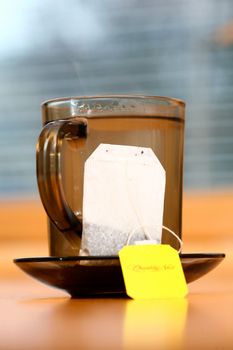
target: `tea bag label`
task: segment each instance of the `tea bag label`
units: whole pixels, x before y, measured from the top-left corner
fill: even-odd
[[[187,286],[178,252],[175,249],[168,245],[150,245],[125,246],[119,253],[119,256],[123,274],[127,295],[134,299],[145,299],[168,298],[178,298],[185,297],[188,292]]]
[[[165,186],[165,171],[154,153],[150,148],[131,146],[100,144],[87,160],[85,164],[84,175],[83,218],[83,230],[80,254],[93,255],[117,255],[120,249],[127,244],[132,244],[136,241],[144,240],[149,238],[159,243],[161,242]]]

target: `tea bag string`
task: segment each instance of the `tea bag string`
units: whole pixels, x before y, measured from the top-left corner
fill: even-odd
[[[128,159],[125,163],[125,169],[124,167],[125,173],[125,182],[126,192],[127,192],[130,203],[136,218],[137,218],[138,224],[138,225],[143,231],[145,236],[148,236],[147,230],[145,229],[147,229],[145,225],[139,225],[142,223],[142,219],[140,213],[136,207],[135,204],[135,202],[139,203],[139,201],[135,201],[132,194],[132,187],[131,189],[129,178],[130,180],[130,176],[128,172],[129,171],[128,166],[129,168],[129,162]],[[133,231],[129,234],[129,237],[135,233],[135,230],[131,230]],[[127,242],[131,241],[128,238]]]
[[[139,210],[138,212],[138,208],[135,207],[135,202],[133,199],[132,192],[130,189],[129,183],[131,183],[127,180],[129,179],[128,168],[129,164],[128,161],[126,161],[125,166],[125,170],[126,188],[129,198],[132,207],[137,219],[138,223],[142,223],[142,219]],[[150,235],[147,229],[149,228],[145,225],[140,225],[134,229],[129,233],[126,245],[129,245],[130,240],[135,233],[138,229],[139,228],[143,230],[145,237],[146,237],[150,240],[153,241],[153,239]],[[182,249],[183,243],[179,236],[173,231],[167,227],[163,225],[162,224],[162,228],[170,233],[178,240],[180,247],[178,251],[180,253]]]
[[[137,228],[132,230],[128,236],[128,238],[126,244],[127,245],[129,245],[131,239],[135,233],[138,229],[139,228],[143,228],[144,233],[146,238],[151,241],[153,242],[154,241],[150,234],[147,231],[146,233],[145,227],[137,227]],[[163,225],[162,224],[162,228],[172,234],[178,241],[180,246],[178,252],[179,254],[182,250],[183,242],[179,236],[173,231],[167,227]]]
[[[178,251],[180,253],[182,251],[183,243],[182,239],[173,231],[167,227],[163,225],[162,224],[162,228],[170,233],[178,240],[180,247]]]

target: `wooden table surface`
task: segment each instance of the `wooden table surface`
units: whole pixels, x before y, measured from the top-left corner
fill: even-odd
[[[11,261],[16,257],[43,256],[47,255],[46,239],[46,220],[41,207],[38,201],[10,202],[0,205],[0,220],[1,224],[0,247],[0,350],[75,349],[133,349],[165,349],[233,349],[233,241],[232,212],[233,196],[226,195],[218,197],[218,205],[213,206],[213,198],[205,197],[200,203],[200,198],[196,197],[186,198],[184,209],[185,216],[184,223],[184,252],[225,252],[227,257],[217,268],[205,276],[189,285],[189,294],[187,298],[179,300],[164,300],[136,301],[125,298],[109,298],[71,299],[65,292],[44,285],[21,272]],[[202,222],[206,229],[205,234],[198,228],[197,221]],[[199,209],[203,206],[204,214]],[[220,229],[216,233],[216,226]]]

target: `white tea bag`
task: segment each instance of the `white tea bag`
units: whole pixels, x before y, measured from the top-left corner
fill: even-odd
[[[134,242],[149,239],[159,243],[161,242],[165,186],[165,171],[152,149],[142,147],[100,144],[87,160],[85,163],[84,178],[83,213],[83,230],[80,255],[87,255],[97,256],[106,255],[117,255],[120,249],[127,244],[134,244]]]

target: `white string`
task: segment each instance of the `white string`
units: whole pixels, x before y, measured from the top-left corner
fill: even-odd
[[[178,251],[180,253],[182,250],[183,242],[179,236],[174,232],[170,229],[163,225],[162,228],[166,230],[174,236],[178,241],[180,245],[180,247]]]
[[[128,167],[129,165],[127,160],[125,163],[125,174],[126,184],[126,188],[130,202],[136,216],[138,223],[142,222],[142,219],[140,213],[135,206],[136,201],[138,203],[139,202],[132,199],[132,193],[130,190],[129,181],[126,181],[129,179],[128,172]],[[132,237],[138,229],[142,229],[144,234],[147,239],[155,243],[156,244],[160,243],[152,238],[147,230],[148,226],[142,225],[140,226],[138,226],[129,233],[126,245],[129,245],[130,241]],[[179,236],[174,232],[170,229],[165,226],[162,225],[162,228],[166,230],[170,233],[178,240],[180,247],[178,251],[178,253],[180,253],[182,249],[183,243]]]
[[[127,240],[126,245],[129,245],[130,241],[132,237],[135,233],[138,228],[143,228],[144,233],[145,237],[149,240],[154,241],[150,235],[149,233],[144,230],[145,226],[139,226],[141,227],[136,227],[136,228],[132,230],[128,236]],[[167,227],[163,225],[162,224],[162,228],[170,233],[178,240],[180,247],[178,251],[179,254],[182,250],[183,242],[179,236],[173,231]]]
[[[129,235],[128,234],[128,238],[126,244],[127,245],[129,245],[130,241],[132,237],[139,228],[145,229],[144,228],[146,227],[144,226],[141,226],[137,227],[131,231]],[[152,240],[152,239],[149,233],[143,230],[144,232],[145,237],[150,240]]]

